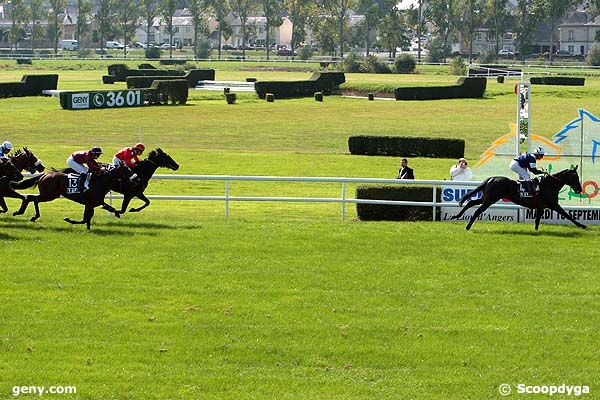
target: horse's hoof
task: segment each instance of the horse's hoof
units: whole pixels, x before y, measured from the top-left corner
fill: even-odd
[[[18,216],[23,214],[24,213],[20,213],[15,211],[12,215],[14,216]]]
[[[35,217],[31,217],[30,220],[30,222],[34,222],[38,219]]]
[[[138,212],[138,210],[134,208],[132,208],[128,211],[133,213]]]
[[[117,218],[121,218],[121,214],[119,212],[115,212],[114,214]]]

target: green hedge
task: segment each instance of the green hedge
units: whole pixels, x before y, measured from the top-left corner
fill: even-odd
[[[358,219],[362,221],[433,221],[433,216],[432,207],[403,206],[399,205],[357,204],[357,211]],[[359,186],[356,191],[356,199],[403,201],[421,201],[432,202],[432,187],[410,186]],[[435,210],[439,221],[440,209]],[[437,200],[440,201],[440,191],[438,191]]]
[[[415,137],[375,136],[351,136],[348,140],[349,152],[354,155],[384,156],[425,157],[432,158],[460,158],[464,156],[465,145],[465,141],[461,139]]]
[[[108,66],[108,75],[114,75],[117,82],[126,82],[126,78],[130,76],[173,76],[178,77],[183,76],[186,72],[179,70],[165,70],[137,69],[130,69],[127,65],[123,64],[113,64]]]
[[[467,98],[482,98],[486,90],[487,78],[471,77],[463,77],[458,80],[457,85],[451,86],[427,87],[410,87],[396,88],[394,92],[396,100],[435,100],[444,99]]]
[[[585,78],[579,77],[570,77],[548,76],[544,77],[534,77],[530,78],[530,83],[537,85],[553,85],[576,86],[585,86]]]
[[[143,63],[138,65],[138,69],[150,69],[154,70],[157,69],[156,67],[151,64],[147,63]]]
[[[168,104],[169,100],[173,104],[186,104],[188,97],[188,81],[184,79],[173,79],[169,80],[159,80],[152,82],[150,89],[147,93],[147,97],[149,104]]]
[[[281,81],[255,82],[255,89],[259,98],[264,99],[267,93],[273,93],[277,99],[286,98],[312,97],[315,92],[322,92],[328,95],[338,88],[341,84],[345,82],[345,75],[341,72],[315,72],[307,81]]]
[[[0,83],[0,98],[35,96],[39,96],[43,95],[42,90],[56,90],[59,76],[56,74],[48,74],[46,75],[23,75],[21,82],[16,82]]]
[[[162,65],[183,65],[188,61],[184,59],[182,59],[162,59],[158,62]]]
[[[193,88],[197,86],[198,81],[203,80],[215,80],[215,70],[211,69],[204,70],[194,69],[189,71],[185,74],[178,78],[186,80],[189,88]],[[126,78],[127,86],[129,88],[146,88],[151,87],[152,83],[157,80],[164,80],[173,79],[173,76],[165,75],[157,75],[155,76],[130,76]],[[159,72],[163,70],[155,70]]]

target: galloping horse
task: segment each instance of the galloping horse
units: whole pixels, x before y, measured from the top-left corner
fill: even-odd
[[[30,151],[25,146],[22,150],[17,150],[9,160],[18,172],[25,170],[32,174],[36,172],[43,172],[45,168],[40,160]],[[9,181],[15,181],[23,179],[22,175],[17,179],[8,179],[0,180],[0,213],[4,213],[8,211],[8,208],[3,197],[16,198],[20,199],[24,202],[25,196],[13,190],[9,185]]]
[[[131,170],[125,166],[121,166],[99,175],[92,176],[89,189],[83,193],[72,194],[67,192],[69,176],[63,172],[54,171],[20,182],[11,184],[14,189],[26,189],[37,185],[40,193],[39,195],[27,195],[20,209],[12,215],[22,215],[31,201],[35,205],[36,215],[30,219],[32,222],[40,218],[39,203],[52,201],[62,196],[70,200],[85,205],[83,220],[77,222],[66,217],[64,220],[72,224],[87,224],[87,229],[90,229],[91,220],[94,214],[94,208],[101,205],[113,213],[117,211],[105,202],[105,197],[113,183],[120,179],[125,180],[129,180],[133,174]],[[132,184],[136,184],[135,180]]]
[[[462,210],[452,219],[458,219],[470,208],[477,205],[481,205],[474,213],[466,227],[469,230],[478,217],[488,208],[505,197],[517,205],[536,210],[535,229],[538,230],[543,210],[546,208],[551,209],[570,221],[577,226],[585,229],[586,226],[578,222],[559,205],[558,200],[558,194],[564,185],[570,186],[577,195],[583,191],[577,171],[577,166],[551,175],[547,174],[541,178],[539,192],[534,197],[526,198],[521,198],[519,192],[519,183],[506,177],[497,176],[488,178],[480,185],[473,190],[469,192],[460,200],[459,205],[462,206],[464,202],[475,194],[483,191],[483,195],[480,199],[474,200],[469,200]]]

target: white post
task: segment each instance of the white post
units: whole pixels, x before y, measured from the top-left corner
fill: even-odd
[[[346,182],[342,182],[342,192],[341,219],[342,223],[345,219],[345,214],[346,196]]]
[[[229,180],[226,180],[225,183],[225,206],[226,220],[230,219],[229,218]]]
[[[433,186],[433,219],[434,223],[436,221],[437,195],[437,186]]]

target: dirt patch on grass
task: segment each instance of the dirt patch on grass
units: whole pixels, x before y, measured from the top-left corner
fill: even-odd
[[[395,98],[395,97],[394,93],[380,91],[372,92],[374,91],[363,90],[349,89],[345,89],[341,91],[341,94],[345,96],[349,96],[368,97],[368,93],[373,93],[375,97],[386,98]]]

